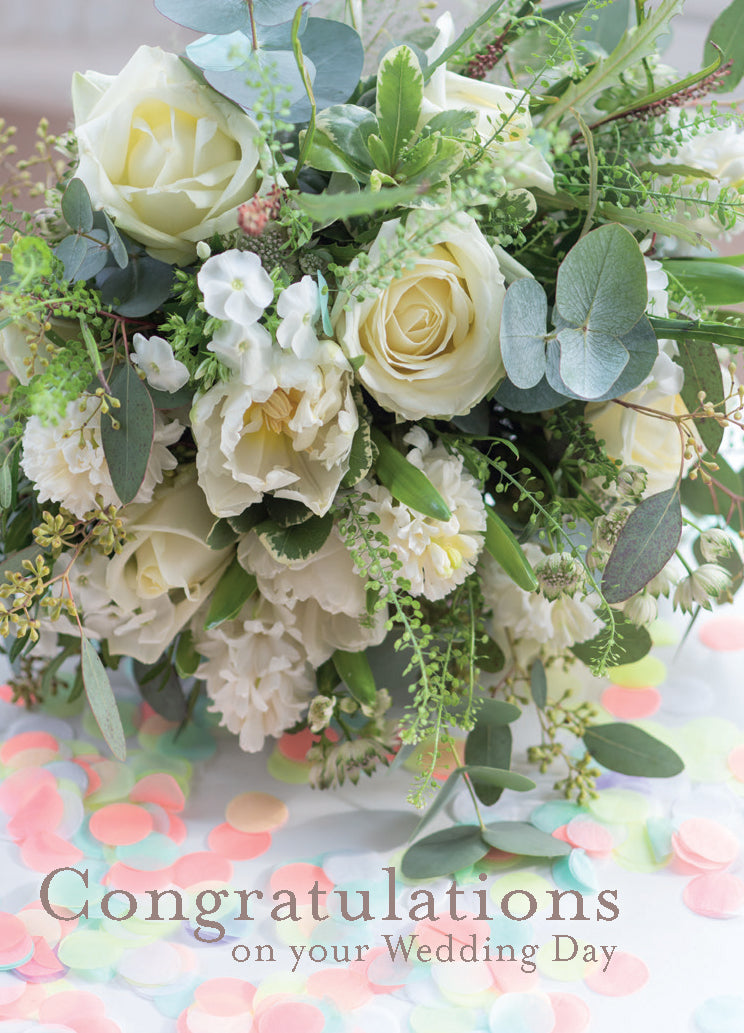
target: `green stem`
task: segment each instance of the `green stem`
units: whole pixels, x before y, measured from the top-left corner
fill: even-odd
[[[305,6],[300,6],[295,13],[292,25],[291,35],[293,52],[298,70],[311,106],[311,117],[307,128],[304,132],[300,152],[292,177],[294,181],[292,185],[296,186],[299,174],[305,163],[306,157],[312,142],[315,132],[317,108],[311,81],[305,65],[301,44],[299,38],[299,30]]]
[[[257,30],[254,12],[254,0],[246,0],[248,8],[249,16],[251,27],[251,37],[252,49],[255,53],[259,48],[257,36]]]

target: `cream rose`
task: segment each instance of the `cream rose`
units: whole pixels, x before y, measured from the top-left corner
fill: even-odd
[[[213,550],[205,543],[214,519],[196,482],[195,468],[186,467],[174,480],[159,486],[150,505],[130,505],[126,511],[126,529],[132,535],[120,553],[109,559],[96,555],[89,567],[76,566],[75,596],[81,605],[86,630],[97,637],[106,638],[113,655],[128,655],[145,663],[152,663],[205,601],[215,586],[230,556],[230,550]]]
[[[519,187],[536,187],[548,193],[555,193],[553,171],[539,149],[529,142],[533,128],[528,106],[529,98],[525,91],[476,80],[446,70],[446,65],[441,65],[434,71],[425,88],[421,121],[426,122],[439,112],[454,109],[476,112],[475,130],[480,142],[488,145],[488,154],[497,163],[508,184]],[[429,61],[435,60],[454,39],[455,31],[451,14],[447,12],[435,23],[440,34],[428,53]]]
[[[268,493],[302,502],[318,515],[327,513],[348,465],[351,446],[359,420],[351,392],[351,372],[337,344],[325,340],[320,364],[299,363],[293,358],[275,363],[273,387],[247,385],[236,379],[216,385],[197,399],[190,414],[197,451],[198,479],[213,513],[219,517],[237,515]]]
[[[385,408],[408,420],[465,414],[494,388],[504,374],[499,342],[499,327],[506,286],[496,255],[471,217],[461,214],[434,230],[431,250],[416,258],[414,268],[403,271],[388,288],[362,301],[349,301],[342,290],[332,315],[336,336],[349,358],[364,360],[357,375],[372,396]],[[371,268],[386,261],[387,250],[395,245],[397,222],[385,222],[370,251]],[[408,232],[419,223],[411,219]]]
[[[146,246],[152,256],[171,263],[186,264],[195,258],[197,241],[237,228],[237,207],[258,189],[259,129],[250,117],[206,86],[197,81],[177,55],[142,45],[117,77],[91,72],[73,78],[73,103],[80,162],[76,174],[85,184],[95,206],[103,206],[121,229]]]

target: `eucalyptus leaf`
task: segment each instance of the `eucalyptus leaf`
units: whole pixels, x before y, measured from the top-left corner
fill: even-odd
[[[93,209],[88,191],[83,181],[77,178],[73,178],[69,182],[62,197],[61,204],[62,215],[72,230],[82,233],[88,233],[93,227]]]
[[[644,381],[651,371],[659,353],[658,341],[648,318],[644,315],[632,329],[618,341],[628,353],[627,361],[619,376],[605,392],[592,397],[593,403],[619,397],[631,391]],[[560,350],[557,341],[549,341],[547,349],[547,380],[552,389],[561,393],[570,398],[585,400],[583,396],[577,394],[564,384],[560,374]]]
[[[213,593],[205,624],[205,629],[209,630],[218,626],[225,621],[235,618],[248,598],[256,591],[257,581],[254,575],[246,572],[235,557],[221,577]]]
[[[323,18],[309,18],[299,38],[305,60],[311,63],[315,70],[313,91],[317,109],[321,110],[347,101],[354,91],[362,74],[364,59],[364,51],[360,37],[354,29],[342,22]],[[310,119],[311,109],[309,100],[305,96],[291,105],[289,117],[292,122],[305,122]]]
[[[438,789],[431,805],[415,830],[414,836],[419,836],[431,822],[443,809],[453,796],[460,783],[462,773],[462,769],[458,767],[450,773],[443,785]]]
[[[484,641],[478,642],[475,649],[474,662],[477,667],[481,670],[490,673],[496,673],[504,668],[505,662],[505,657],[503,652],[499,645],[491,638],[487,637]]]
[[[176,671],[172,667],[169,660],[161,660],[152,665],[146,665],[135,661],[134,670],[140,692],[144,700],[162,717],[169,721],[180,722],[186,717],[187,706],[182,687]]]
[[[74,283],[78,278],[78,273],[84,262],[88,251],[88,246],[85,238],[75,233],[64,238],[54,249],[55,256],[62,262],[64,267],[63,274],[65,279]]]
[[[255,530],[265,547],[274,558],[281,562],[307,559],[319,551],[325,543],[331,532],[333,525],[333,517],[330,513],[321,517],[313,515],[307,520],[298,525],[284,527],[271,520],[265,521],[257,526]]]
[[[466,765],[461,769],[475,780],[494,786],[520,792],[527,792],[533,790],[536,786],[534,781],[518,772],[479,765]]]
[[[436,832],[413,844],[404,854],[401,863],[401,871],[406,879],[428,879],[451,874],[474,864],[488,853],[489,847],[482,837],[479,825],[459,825]]]
[[[479,712],[475,725],[466,738],[464,758],[467,767],[475,766],[505,770],[509,770],[511,762],[512,740],[511,731],[507,724],[489,719],[489,710],[485,707]],[[488,806],[497,802],[503,791],[503,787],[471,777],[473,788],[479,800]]]
[[[567,403],[568,399],[566,392],[560,392],[551,387],[545,375],[534,388],[526,389],[519,389],[506,379],[500,384],[494,395],[496,401],[509,410],[514,412],[529,413],[542,412],[557,408]]]
[[[126,744],[122,723],[108,675],[94,647],[84,636],[81,640],[81,669],[84,688],[92,712],[106,742],[115,758],[123,763],[126,757]]]
[[[363,706],[369,706],[374,703],[377,695],[377,690],[373,673],[368,660],[363,652],[350,652],[338,649],[332,655],[333,663],[339,676],[346,685],[352,697]]]
[[[713,343],[680,341],[678,345],[678,356],[676,360],[684,371],[684,380],[681,396],[688,410],[693,413],[700,407],[699,392],[704,391],[706,396],[705,401],[717,405],[723,401],[725,395],[722,372],[716,348]],[[696,420],[695,427],[709,453],[717,453],[723,439],[723,428],[714,418]]]
[[[652,648],[652,639],[647,629],[632,622],[620,611],[615,611],[614,616],[616,630],[618,634],[617,645],[613,652],[613,664],[617,666],[636,662],[646,656]],[[606,640],[606,632],[602,631],[592,639],[572,645],[571,652],[582,662],[591,669],[604,653],[602,647]]]
[[[250,27],[249,6],[244,0],[155,0],[155,6],[161,14],[184,27],[201,32],[222,34]]]
[[[681,536],[682,522],[679,488],[676,486],[645,498],[631,514],[620,533],[605,568],[602,581],[602,590],[606,601],[612,604],[622,602],[638,592],[664,567],[676,550]]]
[[[503,520],[487,504],[486,509],[486,520],[485,547],[488,552],[515,583],[526,591],[534,591],[537,587],[537,580],[533,570],[522,548],[513,533]]]
[[[250,52],[249,59],[239,66],[225,70],[203,69],[204,78],[210,86],[249,112],[264,97],[267,80],[280,83],[286,92],[286,99],[292,105],[305,100],[307,93],[292,50],[259,50]],[[315,67],[306,61],[311,78],[315,77]],[[290,110],[290,119],[304,122],[305,118],[293,118]]]
[[[744,75],[744,55],[742,51],[741,42],[744,35],[744,0],[733,0],[718,16],[713,23],[707,38],[704,53],[704,59],[707,64],[715,59],[718,53],[713,44],[719,48],[724,63],[732,61],[730,73],[723,79],[718,88],[720,92],[727,92],[733,89],[741,80]]]
[[[240,29],[230,33],[221,35],[205,35],[187,45],[185,51],[189,60],[205,71],[228,71],[240,68],[251,60],[253,52],[252,41],[249,34]]]
[[[626,775],[645,777],[673,777],[685,769],[681,758],[668,746],[634,725],[619,722],[592,726],[586,731],[583,741],[590,754],[605,767]]]
[[[571,851],[571,845],[546,832],[539,829],[528,823],[515,821],[502,821],[488,824],[483,832],[483,838],[492,847],[512,854],[535,857],[558,857],[568,855]]]
[[[201,657],[194,645],[194,639],[193,632],[187,628],[179,636],[174,659],[176,670],[180,678],[188,678],[194,676],[201,661]]]
[[[542,661],[538,658],[533,663],[530,669],[530,681],[531,693],[533,701],[539,709],[544,710],[547,703],[547,681],[545,669]]]
[[[423,472],[398,451],[380,431],[373,427],[371,431],[372,440],[378,452],[375,468],[378,479],[391,493],[395,499],[412,509],[434,519],[445,521],[451,519],[451,513],[445,501]]]
[[[317,0],[304,0],[300,3],[295,0],[253,0],[254,17],[259,24],[272,26],[279,25],[292,19],[297,8],[301,6],[311,6]]]
[[[392,172],[397,165],[402,152],[416,132],[421,116],[423,100],[423,76],[416,56],[408,46],[399,46],[388,52],[380,63],[377,77],[376,112],[382,141],[390,158],[390,167],[381,170]]]
[[[147,390],[131,363],[125,362],[114,370],[109,382],[112,395],[119,400],[120,408],[110,410],[120,426],[115,430],[110,417],[103,418],[101,426],[101,436],[104,452],[114,488],[121,502],[125,505],[135,499],[144,479],[154,437],[155,424],[153,403]]]
[[[103,302],[119,314],[129,318],[139,318],[149,315],[161,307],[170,295],[174,277],[173,266],[154,259],[142,251],[129,252],[129,260],[125,268],[110,266],[103,269],[96,277],[96,284],[101,293]]]
[[[544,290],[536,279],[524,278],[513,283],[506,292],[503,305],[500,328],[500,339],[502,360],[507,374],[512,384],[521,389],[534,388],[544,376],[546,365],[545,356],[548,301]]]
[[[108,246],[111,256],[121,270],[127,266],[129,259],[127,250],[121,236],[107,213],[103,212]]]

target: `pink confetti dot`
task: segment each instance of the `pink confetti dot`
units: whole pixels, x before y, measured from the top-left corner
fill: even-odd
[[[69,1025],[72,1029],[76,1028],[75,1024],[78,1020],[105,1019],[105,1007],[103,1001],[93,993],[82,991],[63,991],[52,996],[43,1002],[39,1010],[39,1018],[43,1023]]]
[[[492,975],[495,987],[503,993],[519,993],[528,992],[538,987],[540,980],[538,972],[523,972],[520,961],[516,959],[512,961],[506,957],[502,960],[495,960],[487,963]]]
[[[736,747],[729,753],[727,761],[729,768],[737,781],[744,782],[744,744]]]
[[[325,1026],[325,1018],[322,1011],[313,1005],[304,1002],[294,1001],[282,1001],[272,1005],[257,1015],[257,1033],[321,1033]]]
[[[672,834],[672,847],[676,858],[683,864],[705,871],[727,868],[738,856],[740,848],[738,840],[725,826],[718,822],[707,818],[691,818],[682,823],[676,833]]]
[[[367,981],[360,972],[349,969],[339,968],[337,969],[323,969],[312,974],[309,978],[306,985],[307,993],[320,998],[329,998],[340,1011],[349,1011],[360,1007],[372,998],[372,992]]]
[[[6,741],[0,748],[0,763],[7,766],[16,755],[31,750],[39,750],[50,751],[55,755],[59,749],[58,741],[48,733],[28,731],[14,736]]]
[[[169,887],[173,879],[173,870],[171,866],[153,871],[141,871],[130,867],[120,862],[114,863],[101,881],[106,885],[117,889],[126,890],[135,894],[143,894],[151,890],[160,890]]]
[[[181,812],[185,805],[184,793],[174,777],[166,773],[156,773],[144,777],[137,782],[130,795],[130,802],[135,803],[155,803],[170,812]]]
[[[272,831],[282,825],[288,820],[289,814],[286,805],[278,798],[270,794],[259,792],[248,792],[239,795],[232,799],[226,809],[226,821],[239,831],[246,833],[255,833]]]
[[[590,974],[585,977],[586,985],[595,992],[607,996],[617,997],[629,995],[636,992],[644,986],[648,980],[649,976],[647,967],[643,961],[635,955],[615,950],[606,970],[602,971],[607,959],[596,962],[590,966]]]
[[[691,880],[685,888],[683,895],[684,902],[690,910],[706,917],[723,919],[737,917],[744,909],[744,882],[736,876],[729,873],[718,872],[699,876]]]
[[[37,790],[43,786],[56,788],[56,780],[50,772],[43,768],[36,767],[19,770],[7,776],[0,785],[0,807],[6,814],[13,815],[30,799]]]
[[[75,846],[52,832],[37,832],[25,839],[21,847],[21,856],[25,865],[35,871],[47,873],[57,868],[74,866],[84,857],[83,853]]]
[[[601,702],[605,709],[614,716],[623,720],[635,720],[645,718],[654,714],[660,707],[662,700],[661,694],[654,688],[625,688],[620,686],[612,685],[607,688],[602,695]]]
[[[59,978],[65,974],[65,967],[46,943],[42,937],[33,937],[33,955],[30,960],[16,970],[18,975],[30,981],[45,982],[55,978]]]
[[[174,882],[182,888],[186,888],[202,883],[216,883],[229,882],[233,874],[233,866],[229,860],[207,851],[186,854],[173,864],[172,870]]]
[[[8,823],[7,829],[8,833],[16,842],[20,842],[35,832],[48,831],[53,831],[58,828],[64,816],[64,802],[56,788],[48,784],[43,784],[35,791],[17,811]]]
[[[744,649],[744,617],[736,616],[716,615],[705,623],[699,632],[700,641],[709,648],[718,651],[736,651]]]
[[[17,916],[0,911],[0,967],[7,968],[14,964],[23,962],[33,950],[33,941],[22,922]]]
[[[186,839],[188,831],[185,822],[177,815],[171,814],[167,834],[169,838],[178,845],[182,844]]]
[[[208,845],[210,850],[216,854],[234,860],[246,860],[255,858],[266,852],[271,845],[272,839],[271,834],[266,832],[253,834],[240,832],[225,822],[211,830],[208,837]]]
[[[114,803],[105,806],[91,815],[89,826],[91,834],[101,842],[113,846],[131,845],[145,839],[153,830],[153,817],[145,808],[134,804],[122,803]]]
[[[284,866],[274,871],[271,876],[270,883],[272,893],[282,890],[290,890],[296,895],[298,904],[311,904],[310,891],[317,881],[320,893],[327,892],[333,889],[334,883],[330,881],[321,867],[307,863],[301,862]],[[304,896],[308,899],[303,901]]]
[[[583,1033],[588,1028],[591,1018],[590,1010],[585,1001],[575,995],[551,991],[548,995],[555,1015],[555,1025],[551,1033]]]
[[[575,847],[583,849],[588,854],[595,856],[601,856],[609,854],[614,846],[614,840],[610,830],[589,818],[577,817],[570,821],[566,827],[567,841]]]
[[[246,981],[235,978],[218,978],[206,981],[197,987],[194,992],[195,1003],[202,1010],[215,1017],[229,1017],[241,1015],[251,1011],[256,991],[255,986]]]

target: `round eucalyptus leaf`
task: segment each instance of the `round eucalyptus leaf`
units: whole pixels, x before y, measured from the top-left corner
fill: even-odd
[[[506,378],[495,393],[495,400],[507,409],[513,412],[529,413],[540,412],[556,408],[567,402],[566,392],[559,392],[549,385],[546,375],[531,389],[519,389]]]
[[[548,303],[544,289],[535,279],[523,278],[513,283],[506,292],[501,318],[500,337],[502,360],[510,381],[518,388],[529,389],[537,386],[545,371],[546,328]]]
[[[559,347],[558,366],[561,381],[576,397],[587,400],[596,398],[605,393],[616,381],[628,363],[629,355],[619,336],[605,331],[595,331],[590,328],[568,328],[558,331],[557,343]],[[552,388],[557,389],[558,382],[554,376],[555,368],[556,342],[552,341],[548,348],[547,376]]]
[[[304,57],[311,62],[316,72],[313,88],[317,110],[320,111],[332,105],[346,102],[356,87],[362,74],[364,59],[364,50],[358,33],[348,25],[331,19],[309,18],[305,29],[299,37]],[[290,121],[303,122],[310,120],[311,108],[308,99],[304,96],[293,103],[290,110]]]
[[[239,68],[251,60],[253,52],[251,39],[244,31],[237,30],[231,33],[219,35],[205,35],[187,45],[186,50],[186,56],[195,64],[204,70],[213,71],[227,71]]]
[[[197,31],[211,33],[227,33],[250,26],[249,8],[245,0],[155,0],[155,6],[162,14],[178,24]]]
[[[305,0],[301,3],[296,0],[254,0],[253,9],[256,22],[262,25],[272,26],[281,24],[292,20],[298,7],[307,7],[313,5],[317,0]]]
[[[658,341],[651,325],[646,316],[642,316],[636,325],[620,341],[628,353],[628,361],[619,376],[605,392],[590,399],[596,402],[606,401],[627,394],[641,384],[650,373],[659,353]],[[547,376],[554,389],[568,397],[587,399],[571,391],[562,380],[559,369],[559,354],[557,342],[550,342],[547,354]]]
[[[490,850],[489,845],[482,839],[480,827],[476,825],[459,825],[436,832],[413,844],[403,856],[401,867],[402,874],[409,879],[425,879],[452,874],[477,862]]]
[[[297,67],[293,53],[289,50],[259,50],[251,53],[248,60],[239,67],[221,71],[205,70],[204,75],[208,83],[215,89],[245,109],[250,110],[256,102],[262,99],[268,82],[282,85],[285,92],[281,95],[293,105],[302,99],[306,103],[305,87]],[[315,78],[315,69],[312,62],[305,56],[305,62],[311,81]]]

